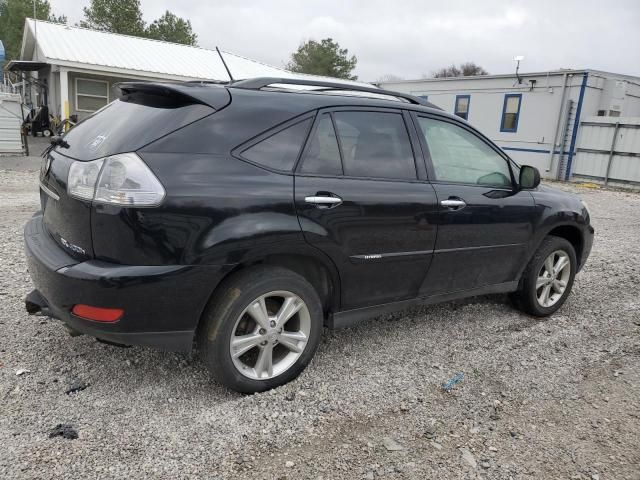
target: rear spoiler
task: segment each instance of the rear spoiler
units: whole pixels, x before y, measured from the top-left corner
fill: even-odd
[[[115,85],[119,93],[119,98],[123,99],[131,95],[140,94],[166,98],[188,103],[197,103],[206,105],[216,110],[220,110],[229,104],[231,100],[231,96],[227,89],[220,86],[207,83],[201,83],[183,82],[179,83],[161,82],[122,82]]]

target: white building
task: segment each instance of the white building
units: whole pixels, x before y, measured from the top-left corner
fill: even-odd
[[[115,99],[117,93],[113,87],[118,82],[134,80],[165,81],[182,81],[213,80],[226,82],[230,80],[229,71],[235,80],[256,77],[303,78],[329,79],[294,73],[227,52],[99,31],[26,18],[21,51],[21,60],[10,62],[9,69],[13,71],[29,72],[41,85],[25,90],[26,102],[32,109],[46,103],[51,114],[59,115],[62,120],[76,114],[80,120]]]
[[[580,157],[580,144],[581,124],[598,122],[594,117],[615,117],[616,121],[604,122],[606,127],[621,123],[632,131],[638,130],[631,119],[626,123],[624,117],[640,117],[640,78],[593,70],[560,70],[538,73],[481,76],[381,82],[380,87],[421,96],[445,110],[463,117],[506,151],[519,163],[536,166],[544,177],[567,179],[576,174],[595,179],[607,178],[607,166],[586,164],[586,153]],[[640,181],[640,159],[637,155],[638,141],[631,151],[621,152],[621,161],[615,159],[614,170],[621,181]],[[603,156],[611,143],[611,136],[622,135],[621,131],[609,128],[600,152]],[[577,164],[582,161],[584,169],[577,168]]]

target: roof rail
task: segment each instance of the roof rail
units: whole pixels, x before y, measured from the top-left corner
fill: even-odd
[[[301,85],[323,87],[320,91],[333,90],[350,91],[365,92],[380,95],[384,95],[396,97],[404,100],[410,103],[440,110],[440,108],[429,102],[421,98],[409,94],[372,87],[368,87],[343,83],[312,80],[270,77],[258,77],[250,79],[236,81],[229,84],[228,87],[252,90],[259,90],[270,85],[276,84],[293,85]]]

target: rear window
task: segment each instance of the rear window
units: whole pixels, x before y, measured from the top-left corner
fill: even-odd
[[[157,95],[141,94],[130,94],[109,104],[72,128],[64,137],[69,146],[68,150],[57,147],[60,153],[81,160],[91,160],[119,153],[135,151],[175,130],[214,112],[213,108],[200,104],[189,103],[179,99]]]
[[[306,135],[311,125],[312,119],[309,118],[277,132],[242,151],[241,156],[250,161],[272,169],[284,171],[290,171],[293,167],[299,155],[306,138]]]

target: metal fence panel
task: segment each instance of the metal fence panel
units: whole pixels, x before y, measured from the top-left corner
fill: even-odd
[[[589,117],[582,121],[581,125],[576,158],[572,175],[602,180],[606,183],[610,181],[640,183],[640,118],[634,117]]]
[[[19,154],[23,152],[23,148],[20,130],[22,122],[20,96],[16,94],[0,93],[0,154]]]

